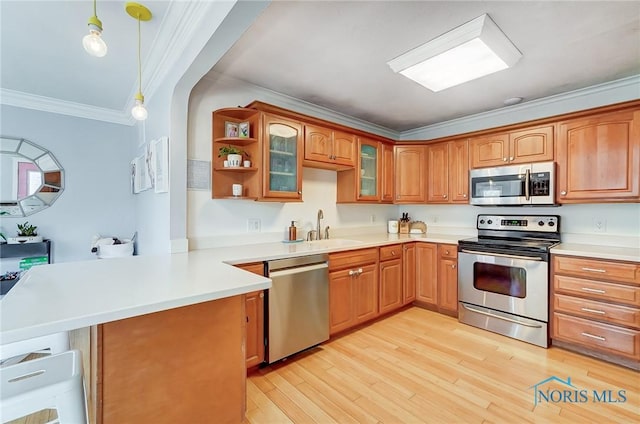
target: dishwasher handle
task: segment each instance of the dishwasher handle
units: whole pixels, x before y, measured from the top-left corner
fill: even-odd
[[[269,272],[268,278],[274,278],[282,276],[295,274],[313,271],[315,270],[324,269],[328,268],[328,263],[324,262],[324,263],[315,264],[290,268],[282,270],[273,271]]]

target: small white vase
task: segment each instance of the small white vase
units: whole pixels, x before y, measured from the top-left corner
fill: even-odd
[[[227,160],[229,164],[229,167],[240,167],[242,162],[242,155],[238,154],[230,154],[228,155],[227,156]]]

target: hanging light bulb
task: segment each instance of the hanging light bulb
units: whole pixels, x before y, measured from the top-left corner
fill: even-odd
[[[107,45],[101,36],[102,32],[102,23],[98,18],[96,12],[96,0],[94,0],[94,15],[88,19],[89,34],[83,37],[83,48],[91,55],[97,57],[102,57],[106,55],[107,51]]]
[[[135,96],[135,104],[131,111],[133,117],[137,120],[145,120],[148,116],[148,112],[144,104],[144,97],[142,93],[141,68],[141,40],[140,21],[147,21],[151,19],[152,15],[149,9],[142,5],[134,2],[125,3],[125,9],[127,13],[138,21],[138,47],[137,51],[138,71],[138,91]]]
[[[148,116],[148,112],[144,104],[144,97],[142,93],[138,92],[135,97],[135,104],[131,111],[133,117],[137,120],[145,120]]]

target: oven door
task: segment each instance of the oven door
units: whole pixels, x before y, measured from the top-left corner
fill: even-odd
[[[505,254],[477,252],[463,249],[458,256],[458,291],[459,301],[529,318],[548,323],[548,262],[542,257],[531,257]]]

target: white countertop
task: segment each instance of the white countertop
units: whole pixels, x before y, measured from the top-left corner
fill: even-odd
[[[605,259],[636,262],[640,262],[640,248],[619,247],[599,245],[595,245],[572,243],[562,243],[550,249],[552,254],[588,257],[599,259]]]
[[[412,241],[455,244],[460,239],[468,237],[448,234],[402,235],[381,233],[349,237],[341,246],[326,246],[323,242],[267,243],[191,251],[186,253],[151,256],[142,256],[53,264],[31,268],[0,302],[0,343],[6,343],[79,328],[246,293],[271,287],[271,281],[267,278],[250,273],[229,265],[344,250],[356,249]]]

